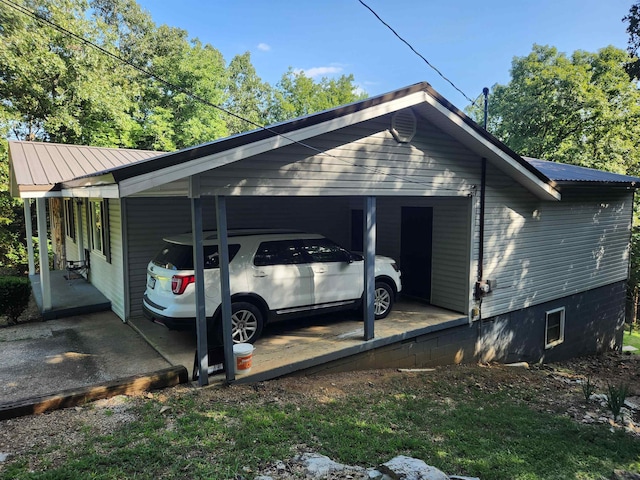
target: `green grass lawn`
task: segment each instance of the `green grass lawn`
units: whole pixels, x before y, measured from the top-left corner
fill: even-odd
[[[366,382],[346,394],[308,395],[302,391],[268,385],[262,390],[242,387],[242,394],[226,398],[223,391],[213,389],[196,391],[183,389],[161,398],[135,400],[129,410],[137,415],[138,420],[118,426],[107,434],[97,435],[87,426],[80,441],[72,446],[61,444],[33,450],[0,466],[0,479],[117,479],[126,478],[253,479],[260,466],[279,460],[287,460],[304,450],[318,452],[342,463],[371,467],[402,454],[422,459],[448,473],[479,477],[483,480],[590,479],[610,478],[613,468],[640,470],[640,440],[620,430],[611,433],[607,425],[583,425],[564,416],[530,406],[543,392],[539,385],[515,384],[511,380],[494,388],[486,388],[482,371],[470,369],[443,380],[431,374],[415,375],[412,380],[397,373],[381,389]],[[115,415],[110,409],[95,414]]]
[[[627,346],[628,345],[632,346],[638,349],[638,352],[633,353],[640,353],[640,331],[634,329],[630,334],[628,327],[626,327],[624,332],[623,345]]]

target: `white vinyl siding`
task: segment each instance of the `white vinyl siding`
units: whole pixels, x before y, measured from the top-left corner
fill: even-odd
[[[79,235],[82,235],[82,232],[79,232],[78,213],[78,206],[76,203],[75,199],[65,199],[65,254],[67,261],[76,261],[80,259],[80,254],[78,244]],[[68,217],[69,214],[73,215],[73,226],[75,233],[75,237],[68,236],[68,226],[69,228]]]
[[[310,154],[310,149],[297,145],[292,145],[219,168],[201,175],[200,184],[202,194],[247,195],[364,195],[387,196],[466,196],[471,193],[480,175],[480,159],[454,140],[422,119],[418,118],[418,132],[411,144],[398,144],[389,131],[390,115],[373,121],[352,126],[315,138],[308,143],[327,154]]]
[[[111,199],[108,203],[109,210],[108,215],[109,224],[107,231],[110,235],[110,253],[111,261],[109,264],[103,255],[91,250],[90,265],[90,282],[111,301],[112,309],[121,319],[125,319],[124,296],[124,278],[122,240],[122,233],[120,201],[116,199]]]
[[[484,279],[495,280],[496,289],[482,300],[482,314],[485,318],[539,304],[620,281],[624,281],[628,274],[628,244],[631,225],[632,193],[628,191],[603,190],[579,196],[565,188],[561,202],[544,202],[536,199],[495,169],[489,169],[485,219]]]

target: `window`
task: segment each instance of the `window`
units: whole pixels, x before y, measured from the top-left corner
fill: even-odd
[[[194,269],[193,252],[193,247],[189,245],[166,243],[162,250],[156,256],[153,261],[154,264],[163,268],[177,270],[190,270]],[[218,245],[204,246],[204,269],[210,269],[219,268]],[[229,263],[234,259],[240,248],[240,244],[231,244],[228,246],[229,256]]]
[[[550,348],[556,345],[561,344],[564,340],[565,309],[564,306],[563,307],[546,312],[545,346],[546,349]]]
[[[254,258],[254,266],[282,265],[299,264],[308,263],[305,256],[301,250],[302,246],[300,240],[285,240],[281,241],[270,241],[262,242],[259,247]]]
[[[90,238],[92,250],[96,251],[105,256],[108,262],[110,262],[109,240],[108,225],[108,202],[105,198],[104,200],[92,200],[89,202]]]
[[[317,263],[338,262],[344,262],[352,260],[350,254],[345,250],[330,240],[324,238],[319,239],[307,239],[303,240],[303,248],[307,255],[309,255],[312,261]]]
[[[73,199],[64,199],[64,205],[65,227],[65,232],[66,236],[70,238],[75,242],[76,240],[76,236],[74,203]]]

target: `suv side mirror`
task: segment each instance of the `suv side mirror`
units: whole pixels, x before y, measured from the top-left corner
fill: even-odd
[[[354,262],[354,255],[348,251],[344,250],[345,256],[345,262],[350,264]]]

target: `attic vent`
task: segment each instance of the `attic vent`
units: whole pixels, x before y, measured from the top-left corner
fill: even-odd
[[[391,123],[391,132],[398,143],[409,143],[413,138],[416,132],[416,118],[411,110],[404,110],[397,112],[393,115]]]

